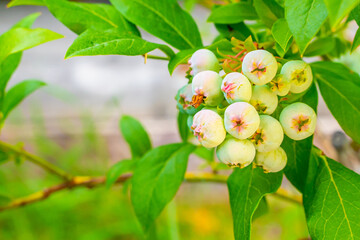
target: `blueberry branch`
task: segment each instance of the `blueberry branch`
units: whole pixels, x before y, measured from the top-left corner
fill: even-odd
[[[14,146],[10,144],[0,141],[0,149],[5,152],[7,153],[11,153],[18,156],[22,157],[31,162],[41,167],[49,172],[58,176],[68,181],[72,179],[72,176],[63,170],[59,168],[51,163],[41,158],[26,151],[20,147]]]
[[[34,203],[46,199],[53,194],[60,191],[65,190],[70,190],[77,187],[86,187],[90,189],[99,186],[104,185],[106,181],[106,177],[75,176],[70,180],[34,193],[27,196],[16,199],[12,201],[8,204],[4,206],[0,206],[0,212],[2,211],[19,207]],[[185,182],[203,182],[222,183],[226,183],[228,176],[226,175],[221,175],[210,173],[197,173],[187,172],[185,175]],[[279,189],[274,195],[281,198],[298,204],[302,204],[301,198],[297,196],[293,196],[283,189]],[[119,177],[116,181],[116,183],[120,184],[131,178],[132,175],[128,174]]]

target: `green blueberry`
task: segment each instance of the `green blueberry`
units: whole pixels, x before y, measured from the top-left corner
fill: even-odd
[[[275,77],[269,84],[270,90],[276,94],[280,96],[284,96],[288,94],[290,90],[291,85],[289,79],[284,77],[282,74],[279,74],[275,76]]]
[[[281,125],[278,120],[270,116],[266,115],[260,115],[260,123],[259,127],[254,134],[250,139],[254,144],[257,151],[260,152],[268,152],[276,149],[280,146],[282,142],[284,137],[284,133]]]
[[[250,100],[250,104],[254,106],[257,111],[261,114],[271,114],[276,110],[278,103],[278,98],[276,94],[270,90],[269,86],[265,85],[261,85],[263,86],[254,86],[253,89],[252,96]]]
[[[203,99],[203,100],[207,106],[214,106],[214,107],[218,105],[222,102],[224,98],[221,89],[222,79],[219,74],[213,71],[202,71],[194,76],[192,83],[192,90],[193,94]]]
[[[183,113],[193,115],[200,110],[203,106],[204,105],[200,105],[198,108],[194,108],[191,104],[193,95],[192,90],[192,85],[190,84],[188,84],[179,89],[179,90],[175,98],[177,102],[177,106],[179,110]]]
[[[295,93],[299,93],[303,92],[309,88],[312,82],[313,78],[313,77],[310,65],[305,62],[301,60],[294,60],[288,62],[284,64],[281,70],[281,75],[282,73],[284,77],[289,80],[291,84],[290,91],[290,92]]]
[[[294,140],[301,140],[306,138],[310,136],[314,133],[316,125],[317,120],[315,111],[311,107],[306,104],[299,102],[290,105],[284,108],[281,113],[279,119],[282,126],[286,135],[290,138]]]
[[[225,128],[224,127],[223,120],[220,115],[213,111],[207,109],[203,109],[194,115],[192,124],[191,129],[193,133],[200,143],[202,145],[207,148],[211,148],[215,147],[219,145],[224,141],[226,134]]]
[[[278,172],[284,169],[286,165],[287,161],[287,156],[285,151],[280,147],[276,149],[268,152],[257,152],[255,158],[255,162],[257,165],[262,167],[266,173],[273,172]]]
[[[258,128],[260,123],[260,118],[256,110],[253,106],[248,103],[244,102],[236,102],[227,107],[224,113],[224,122],[226,131],[234,137],[240,139],[244,139],[248,138],[253,135]]]
[[[216,154],[219,160],[225,164],[231,167],[235,167],[237,166],[241,168],[245,167],[252,163],[254,159],[256,151],[254,146],[252,142],[248,140],[242,140],[231,137],[229,137],[220,145],[216,149]]]
[[[248,102],[250,100],[252,93],[252,88],[251,84],[247,78],[242,74],[237,72],[233,72],[228,74],[227,74],[222,82],[221,89],[224,94],[226,101],[231,104],[235,102],[244,101]]]
[[[188,62],[189,63],[192,70],[191,70],[190,74],[194,76],[195,75],[200,72],[208,70],[214,71],[218,73],[220,70],[220,65],[218,60],[214,53],[209,50],[205,49],[201,49],[194,52],[192,56]]]
[[[252,82],[257,85],[263,85],[271,81],[275,76],[277,72],[278,66],[277,62],[274,56],[269,52],[265,50],[257,50],[249,52],[245,56],[242,65],[242,70],[245,76]]]

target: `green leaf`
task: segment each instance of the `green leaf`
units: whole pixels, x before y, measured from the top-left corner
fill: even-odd
[[[321,26],[325,20],[327,16],[327,12],[326,7],[323,0],[301,0],[303,1],[295,0],[285,0],[285,13],[287,22],[290,29],[292,33],[299,48],[301,54],[303,54],[306,48],[311,40],[319,30]]]
[[[8,4],[7,6],[8,8],[16,6],[26,5],[30,5],[45,6],[44,0],[11,0]]]
[[[258,218],[268,213],[269,211],[269,207],[265,197],[263,197],[260,201],[258,206],[255,211],[252,218],[253,221]]]
[[[312,68],[315,73],[315,76],[319,85],[320,91],[323,98],[330,111],[345,132],[356,142],[360,143],[360,100],[360,78],[358,74],[352,72],[340,63],[326,62],[317,62],[311,64]]]
[[[287,23],[285,19],[281,18],[276,21],[272,27],[271,31],[273,36],[275,40],[280,46],[283,50],[286,50],[288,43],[292,35],[289,28]]]
[[[207,21],[222,24],[232,24],[239,23],[245,20],[253,20],[258,19],[257,13],[256,12],[254,8],[250,3],[244,2],[238,2],[240,3],[235,3],[229,4],[213,9]]]
[[[156,49],[160,49],[162,51],[170,57],[174,54],[172,50],[167,46],[160,44],[149,42],[139,37],[132,34],[125,34],[120,30],[116,28],[99,31],[90,29],[79,35],[79,36],[68,49],[65,57],[66,59],[77,56],[85,56],[108,55],[127,55],[129,56],[142,55]]]
[[[18,27],[29,28],[32,26],[35,21],[41,14],[39,11],[38,13],[34,13],[27,16],[22,19],[14,25],[13,25],[11,29],[18,28]]]
[[[253,51],[257,49],[251,36],[249,36],[244,42],[244,48],[245,48],[247,52]]]
[[[191,48],[200,47],[202,46],[201,37],[195,22],[189,14],[183,10],[182,10],[177,1],[171,0],[155,0],[157,1],[149,0],[111,0],[111,2],[127,19],[151,34],[163,40],[176,48],[181,50]]]
[[[286,151],[287,155],[287,164],[284,170],[285,175],[294,186],[301,192],[303,192],[305,187],[306,177],[308,169],[309,160],[310,158],[313,140],[313,136],[307,138],[299,141],[292,140],[285,135],[281,147]],[[318,95],[317,90],[315,84],[312,84],[309,90],[303,96],[296,100],[296,102],[303,102],[310,106],[316,111],[318,103]]]
[[[360,175],[345,167],[341,164],[319,153],[314,152],[311,159],[306,188],[303,198],[308,227],[312,239],[357,239],[360,235],[360,226],[359,222],[360,210]]]
[[[20,53],[12,54],[5,59],[0,65],[0,98],[1,100],[4,96],[4,94],[6,86],[12,75],[17,68],[20,62],[22,55],[21,51]]]
[[[106,180],[106,187],[109,188],[113,185],[122,174],[126,173],[131,172],[135,169],[137,162],[138,161],[134,160],[130,159],[131,160],[125,159],[127,160],[122,160],[118,162],[111,167],[107,173]]]
[[[235,240],[245,240],[250,239],[251,231],[251,223],[254,213],[263,197],[268,193],[273,193],[280,187],[282,179],[282,172],[274,173],[264,173],[261,168],[253,168],[252,164],[243,169],[235,169],[228,179],[228,187],[230,198],[230,202],[234,224],[234,232]]]
[[[168,69],[170,74],[171,75],[177,66],[181,64],[186,64],[189,59],[194,52],[201,48],[197,48],[195,49],[191,49],[183,50],[179,52],[173,57],[170,60],[168,65]],[[232,51],[232,46],[231,42],[225,39],[223,39],[211,45],[206,47],[205,48],[210,50],[214,52],[214,54],[218,56],[218,51],[223,52]]]
[[[10,112],[28,96],[35,91],[40,88],[46,85],[44,82],[36,80],[27,80],[22,82],[21,82],[14,86],[8,91],[6,93],[4,97],[4,100],[2,108],[2,112],[3,116],[1,120],[4,121]]]
[[[12,75],[17,68],[20,62],[22,54],[21,52],[13,54],[12,54],[7,57],[6,57],[4,61],[0,63],[0,106],[4,96],[4,92],[7,84]],[[11,29],[18,28],[30,28],[33,24],[36,19],[40,16],[40,13],[34,13],[25,17],[18,22],[14,25],[13,25]]]
[[[284,50],[276,41],[275,45],[275,49],[277,53],[280,57],[284,57],[285,55],[288,51],[292,45],[293,41],[293,38],[290,38],[290,40],[287,44],[286,48]]]
[[[343,55],[347,53],[348,53],[351,48],[351,43],[344,39],[342,39],[338,37],[334,37],[335,46],[332,50],[332,51],[327,54],[330,56],[336,58],[338,58]]]
[[[330,21],[332,27],[334,30],[336,26],[359,4],[359,0],[324,0],[325,4],[327,8]]]
[[[184,178],[185,172],[187,167],[188,157],[195,147],[191,144],[174,144],[164,145],[154,149],[147,153],[139,162],[132,179],[131,199],[136,215],[144,229],[146,232],[148,230],[164,208],[174,197]]]
[[[215,156],[215,148],[209,149],[202,146],[198,146],[194,151],[194,154],[210,163],[210,162],[214,162]]]
[[[358,5],[352,10],[351,14],[350,14],[352,18],[356,21],[357,25],[360,26],[360,4]]]
[[[250,35],[251,36],[255,39],[255,36],[247,26],[242,22],[234,24],[215,24],[215,26],[218,31],[221,35],[229,40],[231,40],[232,37],[234,37],[239,40],[243,41],[247,39]]]
[[[139,32],[135,25],[129,22],[112,6],[108,4],[96,4],[71,2],[66,0],[44,0],[50,12],[61,22],[72,31],[78,34],[83,32],[88,29],[102,30],[112,28],[117,28],[125,34],[132,34],[140,36]]]
[[[358,28],[358,29],[355,36],[352,44],[351,51],[352,53],[360,44],[360,28]]]
[[[316,56],[324,55],[332,51],[335,47],[335,39],[332,37],[325,37],[321,38],[318,38],[312,42],[310,43],[305,52],[304,55],[305,56],[309,57]]]
[[[14,28],[0,36],[0,64],[7,57],[12,54],[20,52],[26,50],[47,42],[58,39],[64,37],[59,34],[49,30],[40,28],[33,29],[21,28]]]
[[[133,158],[137,158],[141,157],[146,153],[152,148],[150,139],[146,131],[139,121],[132,117],[127,115],[123,115],[120,120],[119,122],[119,126],[122,134],[124,138],[129,145]]]
[[[271,29],[273,24],[280,18],[284,18],[284,9],[274,0],[254,0],[253,4],[258,15],[262,21],[267,27]]]
[[[186,114],[179,111],[178,114],[177,121],[179,133],[181,138],[183,142],[187,142],[190,132],[187,122],[188,116],[190,116]]]

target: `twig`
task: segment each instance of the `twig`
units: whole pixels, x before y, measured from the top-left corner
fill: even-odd
[[[0,206],[0,211],[11,209],[23,206],[40,201],[46,199],[53,194],[62,190],[75,188],[78,187],[84,187],[91,188],[102,185],[106,182],[106,177],[96,177],[82,176],[72,177],[72,180],[56,185],[21,198],[16,199],[12,201],[7,205],[3,206]],[[209,173],[193,173],[189,172],[185,174],[185,182],[203,182],[222,183],[226,183],[228,176]],[[298,204],[302,204],[301,198],[296,196],[291,196],[287,191],[283,189],[279,189],[275,194],[277,196],[287,200]],[[116,183],[122,183],[129,179],[133,175],[123,175],[117,179]]]
[[[29,161],[37,165],[54,174],[68,181],[72,179],[72,176],[63,170],[54,165],[47,161],[39,157],[28,152],[23,149],[9,144],[4,142],[0,141],[0,149],[4,151],[5,152],[10,152],[23,157]]]

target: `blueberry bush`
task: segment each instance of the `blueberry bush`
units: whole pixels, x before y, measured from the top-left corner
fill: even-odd
[[[87,3],[63,0],[11,0],[7,6],[12,7],[20,5],[45,5],[52,15],[78,36],[66,52],[65,59],[84,56],[111,55],[143,56],[147,60],[151,59],[167,61],[170,76],[178,65],[187,65],[190,69],[185,73],[189,83],[178,90],[173,106],[178,108],[178,128],[182,142],[164,145],[154,148],[146,131],[137,120],[129,116],[122,116],[119,122],[120,129],[131,150],[131,159],[122,160],[110,168],[106,177],[89,177],[73,176],[45,160],[26,151],[22,147],[0,142],[1,163],[12,159],[17,161],[28,160],[64,179],[63,183],[30,196],[11,201],[0,208],[4,210],[32,203],[46,198],[56,191],[79,186],[91,187],[104,183],[110,188],[116,182],[129,184],[133,209],[145,233],[150,232],[154,222],[166,206],[174,198],[182,182],[199,182],[203,181],[227,183],[233,219],[234,238],[238,240],[250,239],[252,219],[266,213],[266,195],[275,194],[303,204],[309,232],[312,239],[360,239],[360,176],[327,156],[318,148],[313,145],[313,135],[316,127],[318,98],[320,93],[330,111],[344,131],[355,142],[360,143],[360,76],[341,63],[334,61],[344,54],[354,51],[360,44],[360,29],[351,43],[339,36],[352,20],[360,26],[360,2],[352,0],[224,0],[211,4],[207,3],[211,10],[207,21],[214,24],[218,34],[210,45],[204,46],[197,24],[181,2],[173,0],[110,0],[110,4],[98,3]],[[1,127],[11,111],[27,96],[46,84],[36,80],[26,80],[7,90],[7,83],[20,62],[22,52],[37,45],[64,37],[50,30],[30,27],[39,15],[35,13],[24,18],[0,36],[0,91]],[[186,171],[190,154],[197,154],[213,172],[192,173]],[[302,195],[302,201],[292,199],[280,189],[284,175]],[[142,38],[139,28],[162,40],[163,44],[151,42]],[[185,6],[193,5],[197,1],[185,1]],[[155,50],[163,55],[149,54]]]

